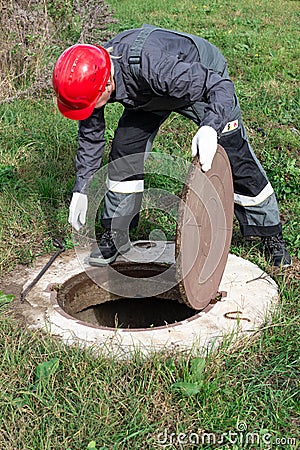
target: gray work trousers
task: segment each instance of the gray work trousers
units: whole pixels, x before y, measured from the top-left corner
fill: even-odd
[[[121,118],[114,137],[110,154],[108,178],[108,189],[105,195],[104,206],[101,217],[101,222],[104,228],[125,229],[135,227],[138,222],[139,211],[141,206],[143,186],[143,172],[145,152],[150,150],[154,139],[160,126],[170,114],[170,111],[148,111],[129,109],[125,109]],[[270,236],[281,232],[281,226],[276,198],[265,172],[256,157],[249,143],[242,119],[237,98],[236,103],[228,124],[224,129],[219,139],[219,143],[225,150],[229,158],[233,176],[235,211],[243,236]],[[200,125],[199,117],[205,105],[199,102],[188,108],[176,111]],[[123,156],[135,155],[129,162]]]

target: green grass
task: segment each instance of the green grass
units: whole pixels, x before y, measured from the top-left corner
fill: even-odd
[[[299,329],[295,321],[285,318],[283,309],[279,315],[277,323],[265,329],[262,335],[242,346],[235,345],[229,353],[226,341],[217,353],[202,359],[181,356],[177,354],[157,354],[145,361],[137,352],[131,362],[113,361],[104,356],[94,357],[87,351],[65,347],[48,337],[16,328],[11,321],[2,317],[1,332],[1,392],[0,405],[2,413],[0,437],[1,449],[86,449],[89,442],[96,440],[97,448],[122,449],[158,449],[159,434],[167,430],[168,434],[212,432],[219,436],[223,433],[235,432],[240,421],[247,424],[248,433],[258,433],[262,439],[268,433],[275,439],[296,438],[300,421],[296,417],[297,403],[299,348],[295,339],[290,339],[290,335],[299,335]],[[192,382],[200,387],[193,396],[175,388],[177,382]],[[195,365],[195,361],[204,365],[204,371]],[[251,448],[267,448],[262,444]],[[223,444],[222,448],[234,448]],[[242,445],[236,448],[250,448]]]
[[[280,289],[281,305],[273,318],[273,322],[245,344],[230,345],[230,336],[216,352],[206,355],[202,372],[193,357],[177,354],[157,354],[146,360],[136,353],[130,361],[112,360],[101,354],[97,357],[76,347],[69,348],[53,338],[21,327],[11,313],[9,292],[0,292],[0,348],[2,357],[0,363],[0,448],[6,450],[84,450],[88,448],[104,449],[153,450],[161,448],[288,449],[299,448],[299,260],[300,254],[299,207],[299,153],[300,135],[299,112],[299,2],[290,0],[259,0],[234,2],[230,0],[202,0],[198,2],[187,0],[154,0],[150,1],[110,0],[119,23],[108,25],[114,33],[146,22],[202,35],[219,47],[226,56],[241,104],[247,129],[252,145],[263,164],[278,196],[285,237],[294,260],[294,267],[282,273],[272,271],[261,254],[260,242],[243,242],[235,220],[231,251],[258,264],[275,278]],[[71,230],[67,222],[69,203],[74,180],[74,158],[76,153],[77,124],[60,116],[51,97],[21,99],[0,106],[0,266],[3,277],[19,264],[29,265],[38,255],[53,250],[51,238],[56,237],[72,242]],[[190,143],[195,125],[173,114],[164,125],[155,142],[154,151],[190,160]],[[154,229],[161,228],[169,239],[174,235],[176,222],[166,214],[146,209],[135,237],[144,238]],[[180,433],[201,435],[204,431],[220,438],[223,432],[227,440],[217,445],[207,443],[196,446],[175,442]],[[107,110],[107,146],[104,157],[107,162],[110,142],[122,108],[112,104]],[[146,179],[149,186],[169,190],[177,194],[181,187],[168,177],[152,174]],[[245,422],[249,433],[259,433],[261,443],[229,442],[230,433],[239,431]],[[172,443],[164,447],[159,441],[166,429]],[[272,445],[268,447],[266,439],[271,435]],[[189,387],[187,392],[179,386]]]

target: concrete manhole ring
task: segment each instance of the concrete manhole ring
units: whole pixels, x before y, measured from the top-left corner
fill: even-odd
[[[57,259],[26,297],[26,302],[20,304],[16,301],[14,305],[30,329],[41,329],[58,337],[68,344],[78,344],[83,347],[89,347],[111,356],[129,357],[136,348],[146,356],[156,351],[177,349],[190,351],[209,348],[219,343],[224,335],[231,334],[238,338],[255,332],[265,323],[278,301],[277,284],[256,265],[242,258],[229,254],[225,270],[219,288],[221,295],[204,310],[197,312],[182,304],[177,286],[157,299],[151,299],[150,303],[144,303],[140,311],[144,310],[147,319],[126,322],[119,311],[115,321],[115,312],[109,303],[121,306],[121,311],[131,310],[131,317],[141,299],[111,298],[109,293],[99,294],[105,307],[101,312],[95,310],[101,303],[94,295],[93,300],[90,292],[96,289],[87,274],[88,268],[82,264],[84,257],[80,258],[72,251],[67,251]],[[149,277],[175,262],[175,244],[171,242],[164,243],[164,252],[158,240],[155,246],[142,243],[139,247],[158,252],[160,256],[154,265],[147,268]],[[35,277],[40,270],[38,266],[27,271],[28,277],[22,288],[25,288]],[[127,267],[125,255],[116,259],[120,269]],[[133,271],[145,267],[141,261],[131,262]],[[90,298],[85,305],[83,301],[84,291]],[[70,300],[67,306],[64,300],[67,292]],[[159,315],[158,310],[160,303],[164,304]],[[109,314],[109,319],[103,320],[103,314]],[[81,288],[76,289],[76,280],[81,284]],[[151,312],[152,303],[152,316],[148,317],[147,311]],[[92,313],[93,320],[89,321]]]

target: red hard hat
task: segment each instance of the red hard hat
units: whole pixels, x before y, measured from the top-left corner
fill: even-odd
[[[74,120],[83,120],[90,116],[99,98],[104,91],[111,72],[111,61],[108,52],[102,47],[86,44],[76,44],[65,50],[58,59],[54,67],[52,80],[57,99],[58,108],[63,115]]]

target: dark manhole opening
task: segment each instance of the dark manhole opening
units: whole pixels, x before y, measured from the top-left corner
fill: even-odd
[[[126,298],[105,303],[94,308],[97,321],[100,326],[124,328],[150,328],[162,326],[179,322],[195,315],[195,311],[184,304],[181,304],[176,301],[155,297],[150,297],[146,298]]]
[[[175,282],[173,288],[156,296],[144,297],[141,291],[139,298],[122,297],[111,293],[93,281],[93,271],[90,271],[88,275],[84,272],[69,279],[61,286],[57,294],[57,301],[61,308],[69,315],[79,320],[98,327],[119,328],[126,330],[131,329],[151,329],[157,327],[169,326],[190,318],[196,315],[199,312],[189,307],[182,301],[178,286]],[[166,266],[153,263],[144,265],[131,263],[129,264],[114,264],[114,267],[118,272],[130,277],[134,276],[138,278],[149,278],[162,273],[166,270]]]

